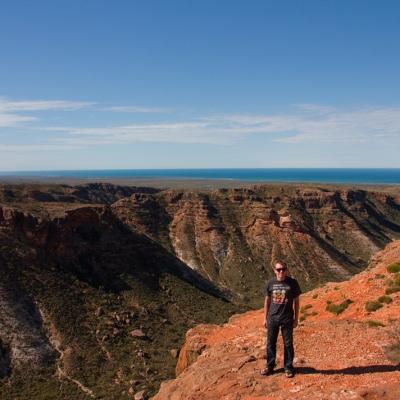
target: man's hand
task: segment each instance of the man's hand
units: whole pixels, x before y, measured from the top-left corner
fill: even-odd
[[[295,319],[293,321],[293,328],[296,328],[298,325],[298,321],[299,320]]]
[[[266,329],[267,327],[267,320],[265,319],[264,318],[263,325]]]

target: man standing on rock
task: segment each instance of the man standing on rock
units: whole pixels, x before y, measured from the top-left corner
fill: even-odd
[[[293,328],[297,328],[299,313],[299,297],[301,290],[296,279],[287,276],[287,267],[280,261],[275,264],[274,271],[276,277],[268,280],[265,290],[264,313],[264,325],[267,329],[267,367],[261,371],[261,375],[269,375],[273,374],[276,363],[276,344],[280,328],[282,334],[284,346],[284,367],[286,376],[290,378],[294,376],[293,360],[294,358],[293,333]]]

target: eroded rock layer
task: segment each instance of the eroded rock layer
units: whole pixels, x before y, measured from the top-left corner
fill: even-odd
[[[113,212],[133,230],[137,230],[159,243],[190,267],[209,279],[239,294],[252,305],[259,305],[265,279],[271,275],[271,264],[280,258],[287,263],[292,273],[307,289],[321,281],[346,279],[366,266],[370,257],[390,241],[400,236],[400,205],[398,197],[385,194],[360,190],[346,191],[334,191],[321,188],[307,189],[256,186],[250,189],[221,189],[210,192],[192,191],[163,191],[156,194],[140,193],[118,201],[112,205]]]

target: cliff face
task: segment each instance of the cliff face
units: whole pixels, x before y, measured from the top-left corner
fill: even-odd
[[[129,198],[120,200],[112,205],[113,212],[134,231],[139,231],[163,246],[190,267],[209,279],[241,295],[246,301],[255,306],[260,306],[264,282],[271,274],[270,264],[279,258],[287,263],[292,273],[300,282],[304,288],[310,288],[321,281],[346,279],[366,266],[371,255],[392,240],[400,236],[400,204],[398,198],[380,193],[361,191],[328,191],[323,189],[307,190],[288,187],[280,189],[260,186],[252,189],[234,189],[209,192],[165,191],[155,194],[135,194]]]
[[[28,205],[30,203],[40,202],[45,203],[69,203],[110,204],[118,200],[129,196],[135,193],[157,193],[159,189],[147,187],[125,186],[119,186],[107,183],[89,183],[85,185],[72,186],[57,184],[29,184],[19,185],[13,184],[0,186],[0,202]]]
[[[160,381],[173,375],[176,354],[186,330],[198,323],[222,321],[234,312],[242,308],[229,302],[230,295],[188,267],[161,246],[142,234],[129,230],[112,212],[108,206],[80,205],[64,209],[62,214],[58,206],[52,218],[48,216],[49,212],[38,208],[35,214],[11,206],[0,206],[0,398],[5,399],[23,399],[33,396],[37,399],[54,399],[94,397],[112,399],[132,398],[132,393],[143,389],[150,393],[156,389]],[[215,313],[207,312],[211,307]]]
[[[163,383],[159,392],[152,400],[193,400],[236,399],[247,400],[282,399],[300,400],[317,399],[394,400],[400,397],[400,272],[392,272],[400,269],[400,240],[390,244],[381,252],[376,254],[367,270],[342,283],[329,283],[301,296],[302,316],[300,325],[295,331],[295,367],[297,373],[293,379],[286,378],[283,373],[283,351],[280,338],[278,344],[277,374],[267,377],[261,376],[259,372],[265,365],[265,345],[266,329],[262,327],[263,310],[253,311],[231,317],[225,325],[200,325],[188,331],[185,344],[181,350],[177,366],[177,378]],[[387,270],[390,265],[398,267]]]

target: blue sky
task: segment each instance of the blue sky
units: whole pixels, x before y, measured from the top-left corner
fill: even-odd
[[[69,0],[35,1],[3,0],[0,13],[0,170],[96,169],[103,168],[302,167],[399,167],[400,131],[400,1],[339,0],[335,1],[223,1],[133,1]]]

